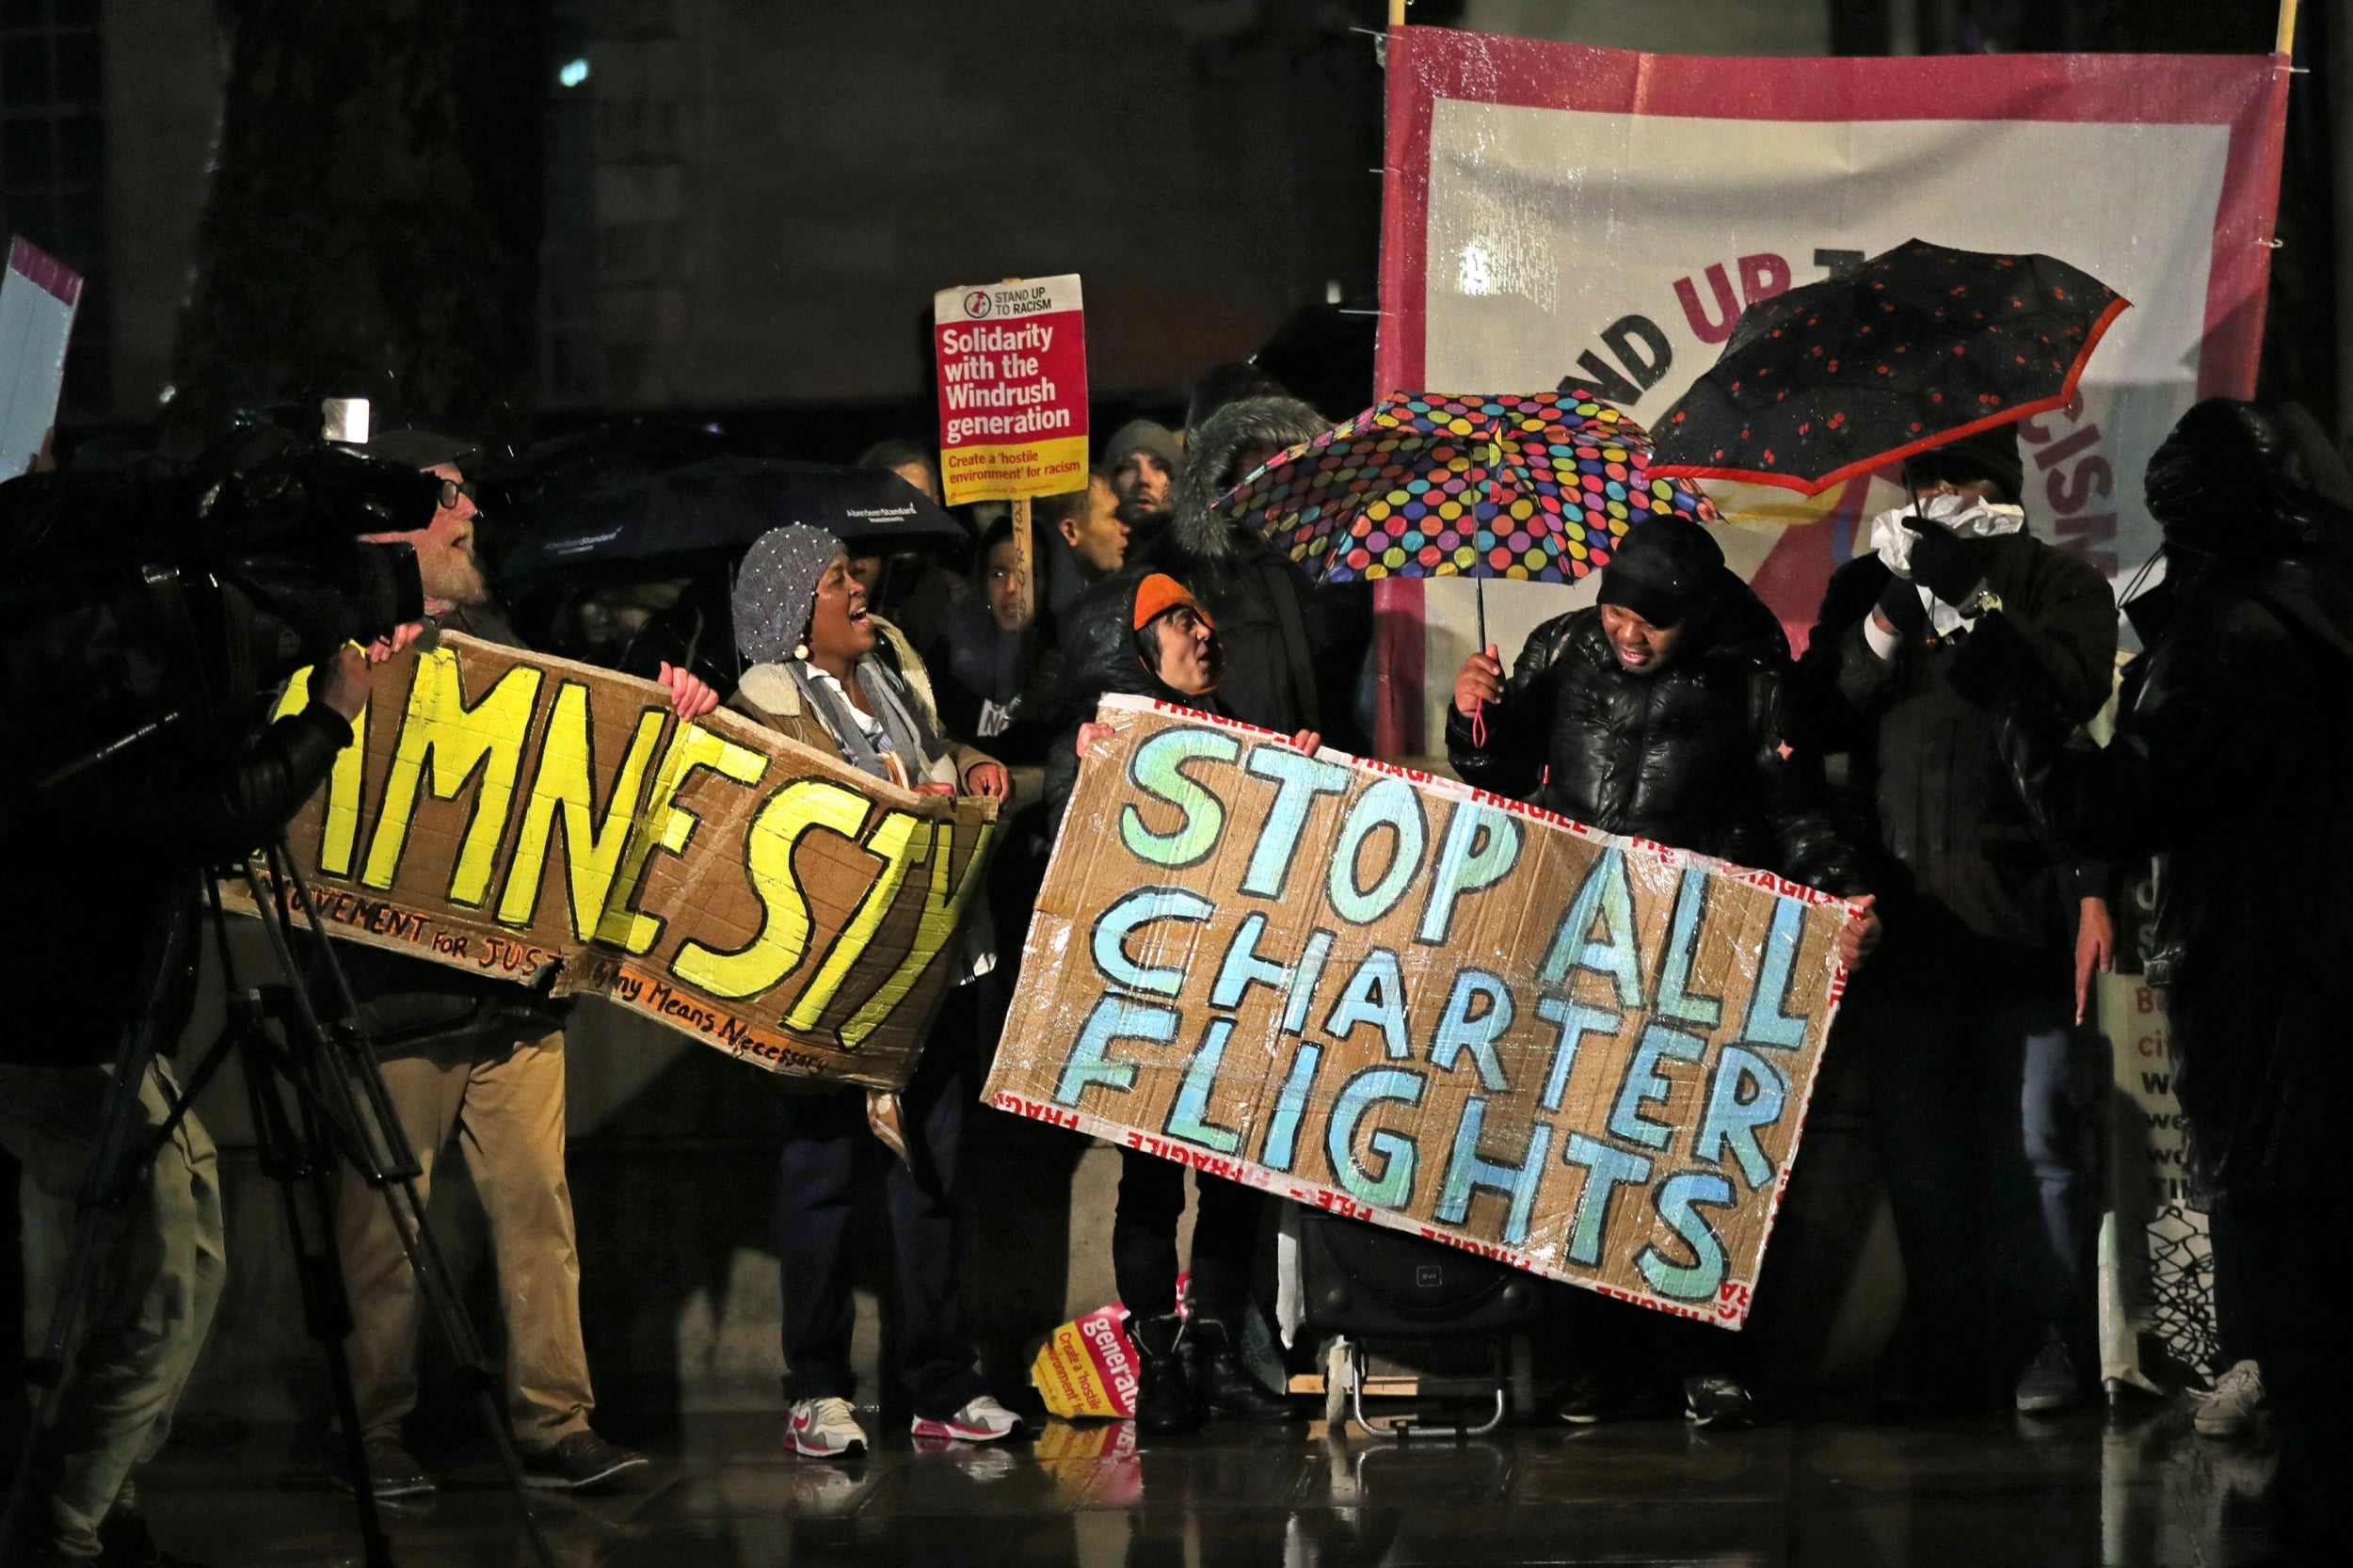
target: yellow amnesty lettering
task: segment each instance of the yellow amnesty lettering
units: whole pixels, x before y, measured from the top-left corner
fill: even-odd
[[[627,903],[635,893],[648,858],[655,846],[682,856],[700,820],[694,813],[676,804],[676,797],[690,773],[704,766],[742,784],[756,785],[766,773],[768,758],[694,724],[682,724],[675,730],[658,770],[646,814],[647,831],[630,835],[619,875],[613,881],[598,927],[597,937],[640,955],[655,945],[664,923],[661,919],[630,910]]]
[[[821,828],[854,840],[863,826],[871,803],[861,792],[822,777],[807,777],[784,785],[761,808],[747,831],[746,870],[765,912],[760,929],[744,949],[724,954],[694,941],[683,942],[670,968],[677,978],[719,998],[730,1000],[758,995],[777,984],[800,963],[808,951],[811,925],[807,899],[795,877],[792,862],[794,849],[808,832]]]
[[[477,908],[487,897],[544,672],[529,664],[515,664],[475,706],[465,704],[458,659],[453,650],[439,648],[416,659],[408,700],[394,744],[382,804],[360,880],[364,886],[386,890],[394,885],[422,786],[440,799],[454,799],[481,775],[446,894],[451,903]]]
[[[981,824],[960,875],[953,875],[951,857],[955,824],[948,821],[932,824],[930,857],[931,872],[917,933],[899,967],[840,1031],[844,1048],[856,1048],[884,1022],[947,943],[981,880],[973,873],[984,863],[994,824]]]
[[[364,760],[369,708],[366,704],[351,721],[354,742],[337,754],[328,784],[318,871],[324,874],[348,877],[355,855],[362,800]],[[281,695],[272,718],[283,718],[308,708],[311,665],[296,671]]]
[[[527,928],[536,918],[552,836],[561,814],[570,928],[575,939],[588,940],[602,913],[635,819],[635,809],[667,715],[659,706],[641,712],[623,760],[611,785],[600,823],[594,810],[594,749],[590,726],[590,687],[583,681],[568,680],[560,685],[543,738],[536,775],[527,796],[526,812],[510,863],[496,918],[504,924]]]
[[[925,820],[904,812],[891,811],[878,824],[862,847],[884,861],[883,869],[863,895],[819,968],[782,1020],[785,1029],[805,1032],[814,1030],[858,957],[862,956],[886,915],[896,903],[909,866],[923,860],[930,840]]]

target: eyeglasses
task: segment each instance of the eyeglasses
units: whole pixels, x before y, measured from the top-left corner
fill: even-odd
[[[441,480],[439,504],[442,510],[455,510],[461,496],[470,501],[476,500],[476,490],[472,484],[445,478]]]

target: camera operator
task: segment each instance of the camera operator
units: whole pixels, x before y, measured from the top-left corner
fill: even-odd
[[[349,645],[313,672],[311,707],[275,723],[241,751],[205,755],[201,746],[155,741],[52,802],[39,798],[2,836],[10,878],[0,902],[0,946],[12,975],[8,1028],[0,1033],[0,1137],[40,1196],[40,1252],[64,1257],[74,1225],[73,1200],[100,1141],[122,1036],[151,1006],[161,1042],[174,1040],[192,1005],[194,964],[166,971],[161,997],[141,995],[152,945],[195,920],[198,867],[235,858],[277,832],[326,777],[368,695],[368,664],[391,656],[415,627],[363,651]],[[22,1510],[8,1560],[20,1564],[159,1561],[133,1500],[131,1470],[158,1450],[204,1339],[224,1280],[223,1221],[214,1143],[191,1112],[144,1167],[117,1174],[118,1203],[105,1212],[72,1377]],[[153,1058],[140,1085],[129,1147],[141,1148],[168,1118],[180,1093],[168,1062]]]
[[[422,1171],[415,1187],[424,1200],[439,1152],[456,1136],[485,1208],[506,1325],[506,1405],[530,1483],[565,1490],[592,1485],[646,1464],[645,1458],[604,1441],[588,1425],[594,1400],[580,1321],[575,1229],[565,1163],[566,1064],[562,1026],[569,1007],[518,983],[351,943],[338,949],[380,1055],[381,1079]],[[347,1170],[340,1204],[338,1240],[355,1325],[347,1348],[372,1488],[381,1498],[431,1493],[435,1482],[402,1444],[401,1425],[415,1405],[419,1289],[382,1196]],[[476,508],[460,465],[473,455],[471,443],[434,431],[386,431],[369,444],[368,455],[427,472],[444,481],[439,508],[425,530],[380,536],[415,545],[431,639],[445,628],[509,647],[522,646],[493,601],[474,550]],[[681,718],[694,719],[716,707],[716,694],[692,675],[664,664],[660,671]]]

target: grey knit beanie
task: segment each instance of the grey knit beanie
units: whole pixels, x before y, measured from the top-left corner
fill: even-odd
[[[1173,477],[1181,466],[1183,456],[1182,445],[1174,432],[1154,421],[1139,418],[1130,421],[1116,430],[1103,450],[1100,465],[1107,470],[1115,469],[1129,453],[1141,450],[1154,456]]]
[[[846,553],[844,544],[828,531],[795,522],[765,532],[750,547],[738,572],[731,601],[737,644],[742,652],[754,663],[780,663],[790,658],[807,633],[819,582],[834,557]]]

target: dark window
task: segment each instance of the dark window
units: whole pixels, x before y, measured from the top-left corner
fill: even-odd
[[[111,414],[103,114],[103,71],[96,0],[0,0],[0,235],[19,233],[82,273],[87,280],[74,327],[60,415],[104,418]]]

